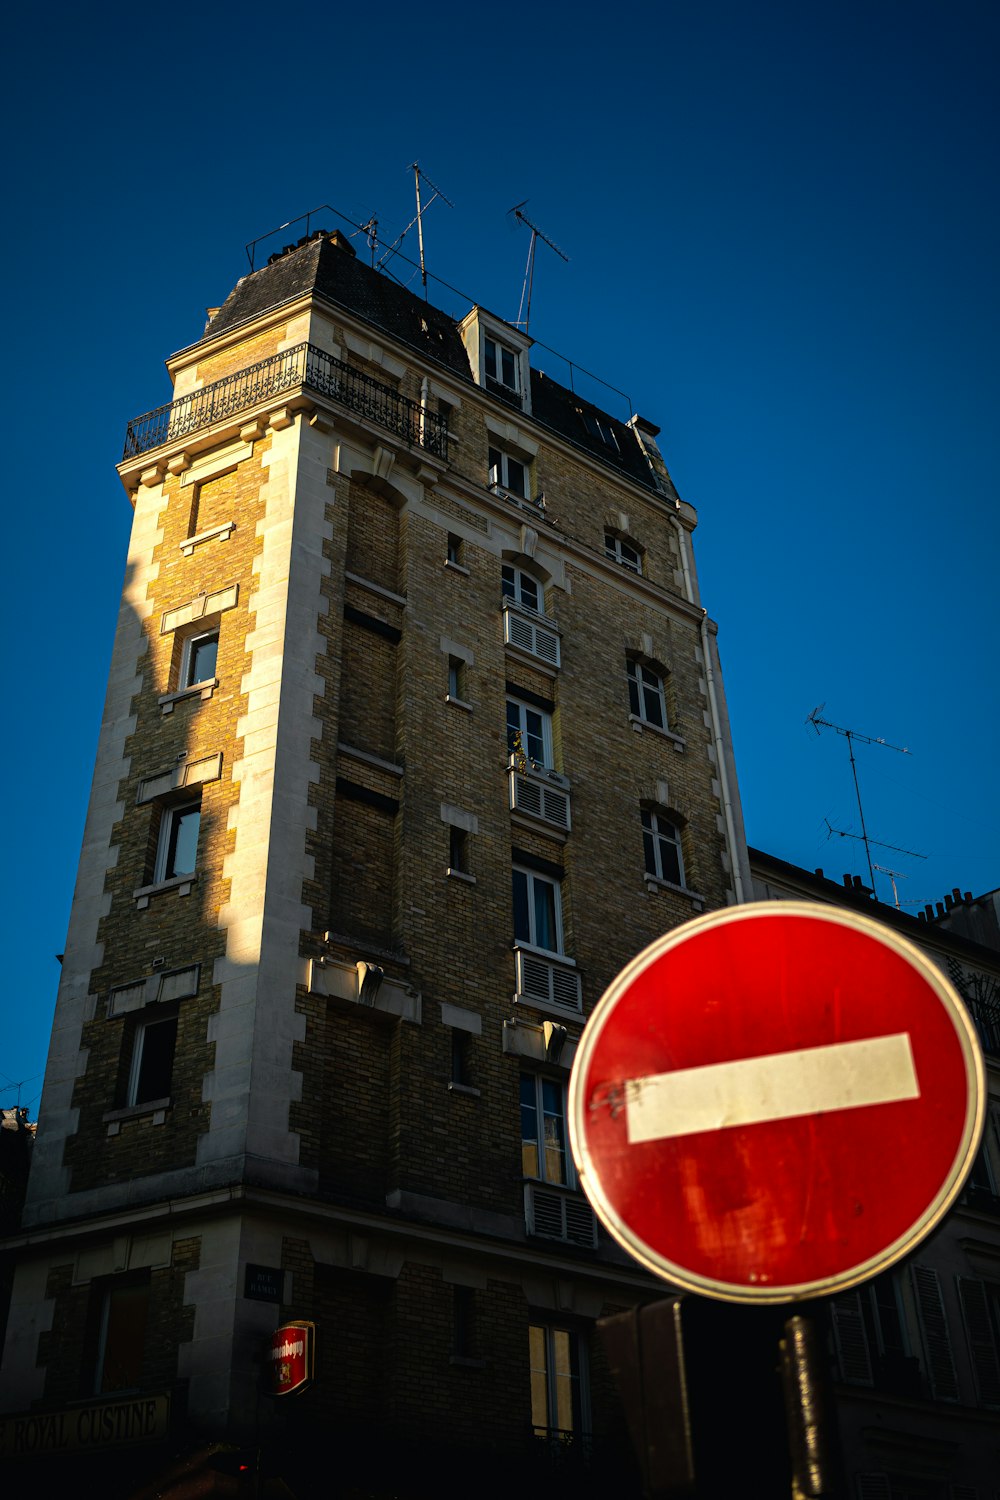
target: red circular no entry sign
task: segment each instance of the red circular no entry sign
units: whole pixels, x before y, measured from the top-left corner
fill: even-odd
[[[954,989],[924,955],[889,929],[853,913],[796,902],[767,902],[726,909],[683,925],[649,947],[622,971],[600,1000],[584,1031],[571,1076],[569,1105],[571,1145],[585,1191],[609,1232],[646,1267],[685,1289],[737,1302],[776,1302],[835,1292],[872,1276],[902,1256],[937,1224],[959,1192],[979,1144],[984,1116],[985,1070],[972,1023]]]

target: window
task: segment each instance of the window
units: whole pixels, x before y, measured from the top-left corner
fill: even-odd
[[[584,1384],[581,1368],[581,1353],[578,1336],[567,1329],[531,1324],[529,1328],[529,1352],[531,1391],[531,1417],[535,1436],[565,1443],[584,1436],[585,1422]]]
[[[831,1302],[832,1325],[841,1379],[849,1383],[883,1389],[901,1395],[920,1396],[919,1362],[911,1353],[902,1306],[900,1285],[897,1274],[887,1272],[855,1290],[841,1294]]]
[[[471,1087],[471,1081],[469,1065],[470,1041],[471,1034],[463,1029],[456,1027],[451,1027],[451,1082],[461,1088],[467,1089]]]
[[[607,557],[637,574],[642,574],[642,559],[640,551],[633,545],[610,532],[605,532],[605,552]]]
[[[544,614],[544,604],[541,587],[537,580],[520,569],[505,563],[502,567],[502,595],[529,610]]]
[[[454,566],[462,566],[462,538],[456,534],[448,533],[447,542],[447,561]]]
[[[518,376],[518,356],[515,351],[486,335],[484,339],[484,367],[487,378],[493,380],[512,391],[517,391],[519,387]]]
[[[136,1106],[169,1098],[178,1023],[177,1013],[165,1016],[159,1015],[140,1021],[135,1028],[126,1102],[128,1106]]]
[[[663,680],[650,668],[629,657],[627,664],[627,673],[630,711],[637,718],[657,728],[664,730],[668,728]]]
[[[490,447],[488,453],[489,481],[490,485],[506,490],[523,498],[528,498],[528,468],[524,463],[501,450]]]
[[[560,1081],[522,1072],[520,1080],[520,1096],[522,1171],[525,1177],[561,1186],[573,1186],[572,1163],[568,1154],[565,1109],[565,1085]]]
[[[195,872],[200,822],[201,804],[199,800],[165,808],[162,813],[158,838],[153,880],[157,884]]]
[[[140,1389],[150,1287],[147,1280],[112,1287],[104,1292],[99,1311],[97,1351],[93,1394],[99,1394]]]
[[[553,765],[552,722],[550,714],[514,698],[508,697],[506,703],[507,744],[509,752],[516,753],[519,748],[528,762],[537,767],[551,769]]]
[[[600,441],[607,447],[615,452],[620,451],[616,435],[609,422],[595,413],[581,410],[581,417],[589,434]]]
[[[183,690],[215,679],[219,638],[219,631],[215,631],[189,638],[184,642],[179,683],[179,689]]]
[[[663,814],[643,809],[641,816],[642,820],[645,868],[648,875],[681,887],[685,886],[680,829]]]
[[[1000,1407],[1000,1285],[974,1277],[958,1276],[957,1281],[968,1348],[973,1369],[978,1399],[981,1405],[995,1409]]]
[[[475,1293],[473,1288],[453,1284],[453,1339],[452,1356],[460,1360],[470,1360],[474,1358],[475,1340]]]
[[[512,872],[515,941],[556,954],[562,954],[562,936],[560,890],[557,882],[534,871],[515,866]]]
[[[462,700],[463,696],[462,692],[464,672],[464,663],[459,657],[449,656],[448,661],[448,697],[455,699]]]
[[[449,869],[461,873],[468,873],[468,834],[466,830],[454,825],[449,825]]]

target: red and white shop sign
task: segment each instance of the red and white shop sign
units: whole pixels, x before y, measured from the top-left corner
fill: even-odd
[[[278,1396],[288,1395],[304,1388],[313,1378],[315,1358],[315,1326],[313,1322],[296,1320],[285,1323],[275,1330],[271,1338],[270,1353],[271,1377],[271,1394]]]

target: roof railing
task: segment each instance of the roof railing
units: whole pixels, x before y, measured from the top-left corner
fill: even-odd
[[[447,419],[311,344],[303,343],[247,367],[128,422],[123,461],[206,428],[299,386],[316,391],[408,442],[446,461],[449,452]]]

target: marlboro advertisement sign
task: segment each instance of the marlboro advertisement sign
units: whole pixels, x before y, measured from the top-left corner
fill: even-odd
[[[297,1320],[285,1323],[275,1330],[271,1338],[270,1355],[271,1378],[270,1385],[271,1394],[277,1396],[287,1395],[304,1389],[313,1378],[315,1354],[315,1323]]]

